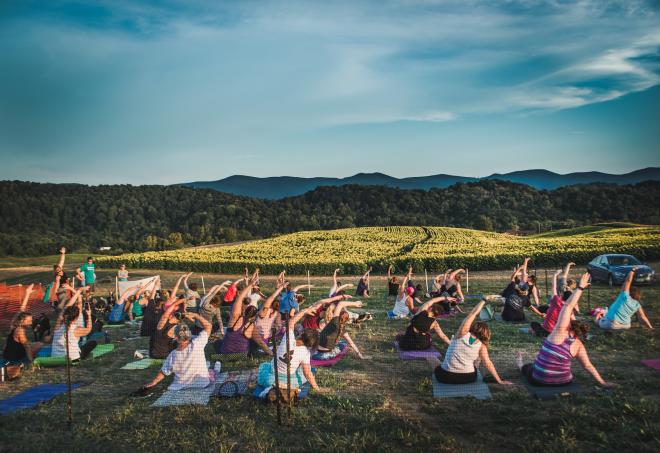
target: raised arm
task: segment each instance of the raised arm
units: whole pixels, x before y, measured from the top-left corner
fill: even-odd
[[[286,271],[284,269],[278,276],[276,280],[276,286],[280,286],[283,285],[285,278]]]
[[[176,295],[180,286],[182,281],[187,274],[182,274],[179,278],[173,288],[171,293],[170,294],[170,298],[169,302],[176,300],[177,296]]]
[[[530,260],[530,258],[528,257],[526,258],[525,259],[522,268],[522,278],[523,282],[526,282],[528,277],[528,264]]]
[[[157,329],[160,330],[164,328],[167,321],[170,317],[178,308],[181,304],[185,303],[185,299],[181,298],[176,301],[176,302],[171,304],[165,311],[161,317],[157,325]]]
[[[204,331],[209,335],[211,334],[212,326],[210,322],[209,322],[204,318],[198,314],[190,312],[186,312],[186,318],[193,322],[195,322],[199,323]]]
[[[516,269],[512,275],[511,276],[510,280],[513,282],[518,275],[519,274],[522,272],[523,268],[523,266],[521,266],[517,268]]]
[[[249,282],[241,291],[238,296],[235,300],[231,308],[230,316],[230,320],[229,324],[234,325],[242,313],[242,309],[243,301],[247,295],[251,290],[255,284],[253,282]]]
[[[24,296],[20,306],[19,309],[20,312],[24,312],[26,311],[30,296],[33,291],[34,284],[30,284],[30,285],[26,287]]]
[[[61,247],[60,252],[60,256],[57,265],[62,270],[65,262],[66,249],[65,247]]]
[[[485,304],[485,300],[481,300],[472,310],[468,315],[463,321],[460,326],[458,330],[457,335],[459,338],[464,336],[468,333],[471,326],[474,320],[478,315]]]
[[[309,288],[313,288],[314,285],[309,284],[302,284],[304,285],[299,285],[293,288],[293,292],[296,293],[300,290],[302,289]]]
[[[393,266],[391,265],[388,266],[387,275],[388,281],[390,281],[392,277],[391,271],[392,271]]]
[[[360,301],[349,301],[345,299],[342,300],[342,301],[337,304],[334,308],[333,315],[333,317],[339,316],[342,310],[348,307],[353,307],[358,308],[362,307],[362,302]]]
[[[422,305],[419,309],[419,311],[423,311],[427,310],[433,305],[439,302],[446,301],[455,301],[456,299],[452,297],[448,297],[442,296],[440,297],[436,297],[429,300]]]
[[[624,292],[629,292],[630,288],[631,285],[634,278],[635,272],[637,271],[637,267],[633,267],[631,271],[628,274],[622,286],[621,290]]]
[[[552,279],[552,295],[554,296],[558,296],[557,282],[557,278],[562,271],[560,270],[558,270],[553,274]]]
[[[573,292],[571,296],[561,309],[556,325],[550,335],[548,336],[548,340],[555,344],[559,344],[564,341],[566,335],[569,327],[573,310],[581,296],[583,291],[589,285],[590,273],[586,273],[581,276],[580,281],[577,287]]]
[[[455,279],[456,276],[461,273],[465,273],[465,270],[461,268],[461,269],[454,270],[454,271],[450,273],[449,278],[451,280]]]
[[[370,273],[372,269],[370,266],[369,268],[365,273],[362,278],[363,279],[366,281],[369,276]]]
[[[74,332],[74,335],[79,338],[89,335],[92,330],[93,326],[91,315],[91,310],[83,310],[86,320],[84,327],[77,327]]]
[[[572,266],[576,266],[574,262],[568,262],[564,269],[563,276],[563,280],[565,281],[567,280]]]
[[[336,287],[337,287],[337,275],[340,270],[339,268],[338,268],[334,270],[333,275],[333,288]]]
[[[279,285],[276,289],[265,301],[261,308],[260,313],[262,317],[267,315],[270,308],[277,297],[285,287],[284,285]]]
[[[348,284],[344,284],[337,288],[335,292],[336,293],[341,291],[345,289],[351,288],[355,285],[349,283]]]
[[[408,272],[404,278],[400,286],[399,287],[399,295],[403,294],[403,292],[405,292],[407,285],[408,282],[412,276],[412,266],[410,266]]]

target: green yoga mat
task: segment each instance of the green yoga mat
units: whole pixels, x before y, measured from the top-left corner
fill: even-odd
[[[65,356],[60,356],[56,357],[40,357],[36,358],[33,362],[33,366],[38,367],[53,367],[66,366],[67,361]],[[76,363],[72,363],[72,365],[76,365]]]
[[[99,344],[92,350],[91,355],[92,358],[96,358],[113,351],[114,349],[114,344]]]
[[[109,328],[120,328],[127,327],[127,324],[125,323],[123,324],[107,324],[103,325],[103,327],[104,329]]]
[[[147,358],[132,362],[131,362],[120,368],[126,370],[137,370],[146,369],[152,366],[161,365],[164,360],[162,359],[156,359]]]

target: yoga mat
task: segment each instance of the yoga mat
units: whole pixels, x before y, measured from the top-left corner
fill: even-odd
[[[38,352],[36,356],[37,358],[44,357],[50,357],[52,349],[52,345],[48,345],[43,347],[38,351]]]
[[[95,347],[90,354],[93,359],[99,357],[108,353],[114,350],[114,344],[100,344]]]
[[[646,360],[642,360],[641,363],[648,367],[649,367],[656,370],[656,371],[660,371],[660,359],[648,359]]]
[[[95,332],[88,336],[89,340],[102,341],[106,343],[108,342],[108,336],[106,332]]]
[[[510,324],[524,324],[529,322],[528,320],[512,321],[504,321],[500,313],[498,313],[494,315],[494,320],[507,323]]]
[[[300,388],[300,392],[298,394],[298,399],[303,399],[309,396],[310,388],[311,390],[311,385],[307,382]],[[267,387],[262,387],[264,386],[257,385],[257,386],[252,393],[253,397],[258,398],[260,398],[260,396]]]
[[[349,349],[345,343],[339,343],[338,346],[341,352],[334,357],[330,359],[315,359],[313,355],[310,361],[311,366],[316,367],[316,366],[325,367],[329,367],[334,365],[343,359],[347,354]]]
[[[104,329],[109,328],[113,329],[116,328],[122,328],[127,326],[125,322],[124,324],[105,324],[103,327]]]
[[[534,386],[530,384],[525,376],[522,376],[522,381],[524,385],[530,393],[533,396],[541,400],[550,400],[561,396],[565,396],[583,393],[586,393],[591,389],[582,387],[578,382],[574,381],[570,384],[565,386],[553,387]]]
[[[404,351],[400,349],[398,340],[393,343],[401,361],[402,360],[422,360],[433,357],[440,359],[442,358],[442,353],[433,346],[425,350]]]
[[[152,407],[160,407],[184,405],[194,404],[197,405],[207,405],[211,396],[215,389],[215,383],[211,383],[206,388],[191,388],[173,391],[167,390],[152,405]]]
[[[477,381],[469,384],[442,384],[437,381],[434,373],[432,374],[433,396],[436,398],[473,397],[479,400],[484,400],[491,399],[491,394],[488,385],[484,383],[481,375],[478,371],[477,376]]]
[[[31,408],[39,404],[50,400],[57,396],[66,392],[68,388],[67,384],[42,384],[24,391],[12,397],[0,401],[0,415],[6,415],[24,409]],[[83,383],[72,383],[72,390],[86,384]]]
[[[134,362],[130,362],[119,369],[128,370],[139,370],[146,369],[152,366],[161,365],[164,360],[158,359],[145,358]]]
[[[213,395],[216,396],[231,397],[246,394],[248,387],[256,382],[258,374],[258,369],[254,369],[238,371],[224,372],[218,375],[215,382],[215,389]]]
[[[396,319],[394,320],[401,319],[409,319],[409,316],[395,315],[394,314],[392,311],[388,311],[387,314],[387,319],[389,320]]]
[[[57,357],[37,357],[33,362],[33,366],[38,367],[54,367],[65,366],[67,360],[65,356],[59,356]],[[76,365],[78,363],[73,361],[72,365]]]

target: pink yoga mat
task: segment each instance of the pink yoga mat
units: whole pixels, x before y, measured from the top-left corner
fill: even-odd
[[[647,366],[656,370],[656,371],[660,371],[660,359],[649,359],[645,360],[642,360],[641,363]]]
[[[311,366],[318,367],[329,367],[334,365],[344,358],[347,354],[349,349],[346,344],[340,343],[339,347],[341,348],[343,345],[343,349],[341,349],[341,352],[334,357],[330,359],[320,360],[311,358],[310,362]]]

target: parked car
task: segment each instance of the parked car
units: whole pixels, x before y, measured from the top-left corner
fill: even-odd
[[[606,282],[611,286],[622,284],[629,272],[635,267],[637,267],[633,284],[652,284],[655,280],[655,271],[647,265],[643,263],[632,255],[618,254],[604,254],[595,258],[587,265],[587,269],[592,277],[592,281],[597,281]]]

